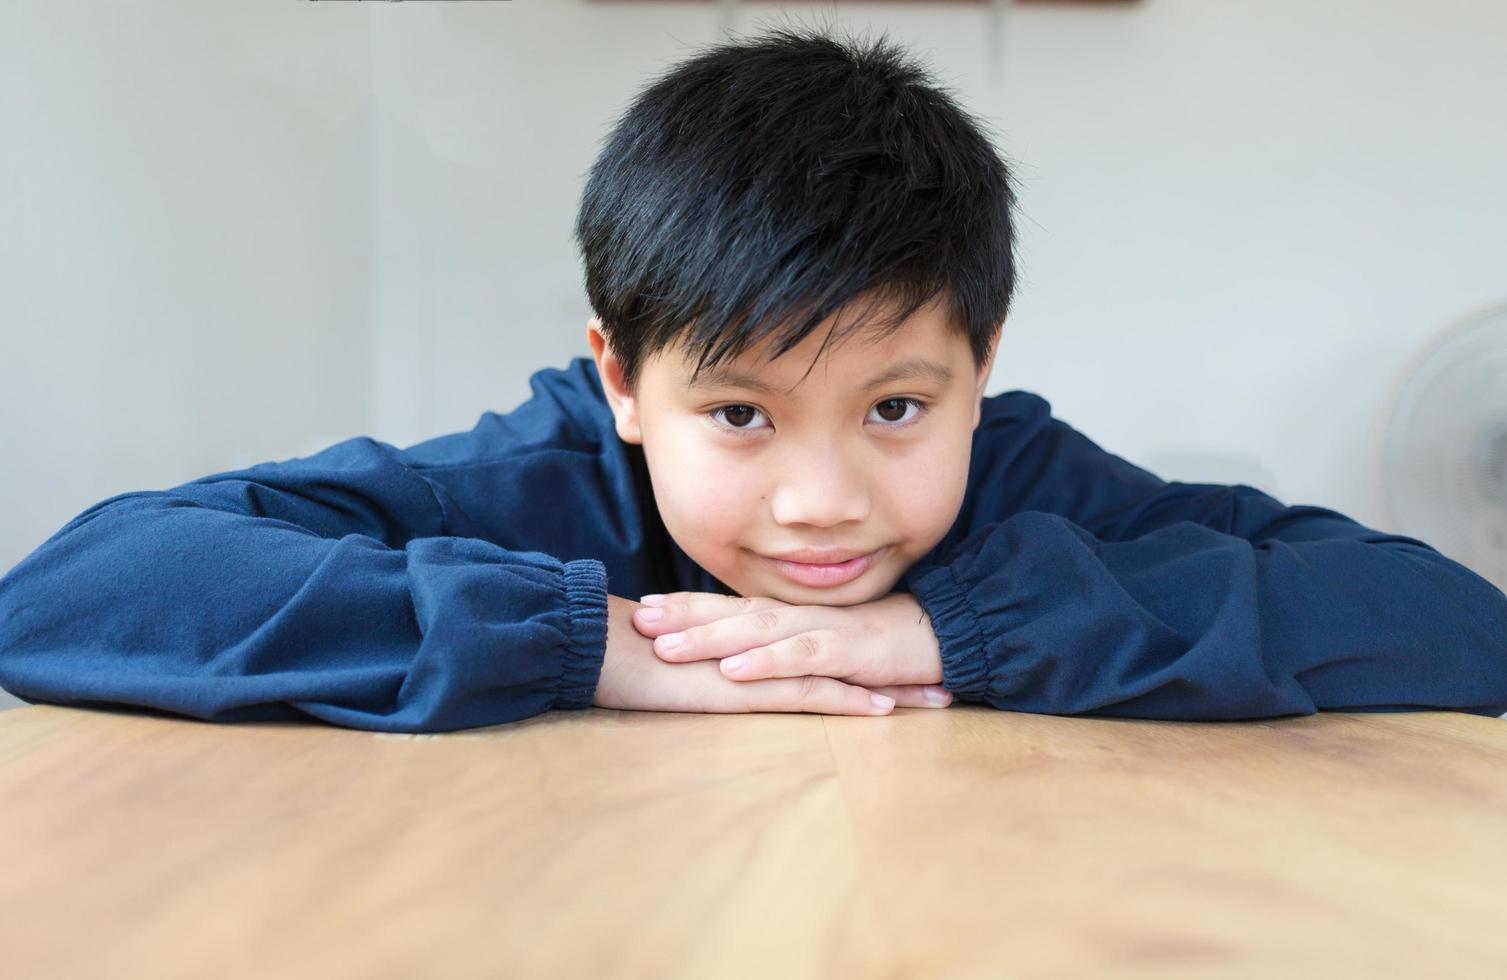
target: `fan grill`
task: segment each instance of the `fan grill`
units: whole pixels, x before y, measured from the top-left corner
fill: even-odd
[[[1421,539],[1507,592],[1507,304],[1474,315],[1444,331],[1404,377],[1388,422],[1383,449],[1384,494],[1392,525],[1400,533]]]

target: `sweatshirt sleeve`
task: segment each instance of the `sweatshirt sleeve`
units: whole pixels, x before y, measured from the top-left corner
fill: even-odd
[[[907,576],[911,590],[930,617],[942,652],[944,684],[956,697],[1017,711],[1181,720],[1231,720],[1342,710],[1377,711],[1452,709],[1495,717],[1507,710],[1507,595],[1487,581],[1419,540],[1370,529],[1337,512],[1314,506],[1287,506],[1255,487],[1164,482],[1093,444],[1060,420],[1038,418],[1034,438],[985,476],[986,501],[1023,500],[1033,508],[998,514],[981,505],[957,545]]]
[[[390,445],[362,436],[336,444],[313,456],[209,476],[168,490],[126,493],[101,501],[73,519],[0,580],[0,686],[29,701],[77,705],[109,704],[143,706],[212,721],[313,719],[373,731],[437,732],[510,722],[554,708],[583,708],[591,705],[605,648],[608,576],[601,560],[563,561],[545,552],[509,550],[484,539],[448,533],[444,490]]]

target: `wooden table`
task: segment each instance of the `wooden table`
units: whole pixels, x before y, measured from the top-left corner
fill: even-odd
[[[144,713],[35,706],[0,713],[0,971],[11,977],[461,977],[826,978],[1507,976],[1507,723],[1451,712],[1348,714],[1225,723],[1182,723],[1038,716],[961,705],[944,710],[900,709],[887,718],[558,711],[511,725],[439,735],[376,734],[316,724],[217,725]]]

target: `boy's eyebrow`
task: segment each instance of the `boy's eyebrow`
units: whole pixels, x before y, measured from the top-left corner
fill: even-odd
[[[953,373],[950,368],[937,362],[918,357],[895,363],[865,384],[862,390],[868,390],[895,381],[915,379],[928,380],[944,386],[952,381]],[[701,378],[689,382],[688,387],[692,390],[723,387],[738,387],[770,394],[783,393],[777,386],[752,375],[726,368],[719,367],[704,372]]]

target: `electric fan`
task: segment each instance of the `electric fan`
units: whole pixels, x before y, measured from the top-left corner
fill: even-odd
[[[1394,390],[1382,440],[1381,463],[1385,504],[1397,533],[1420,539],[1507,592],[1507,308],[1506,304],[1476,313],[1443,330],[1421,350]]]

